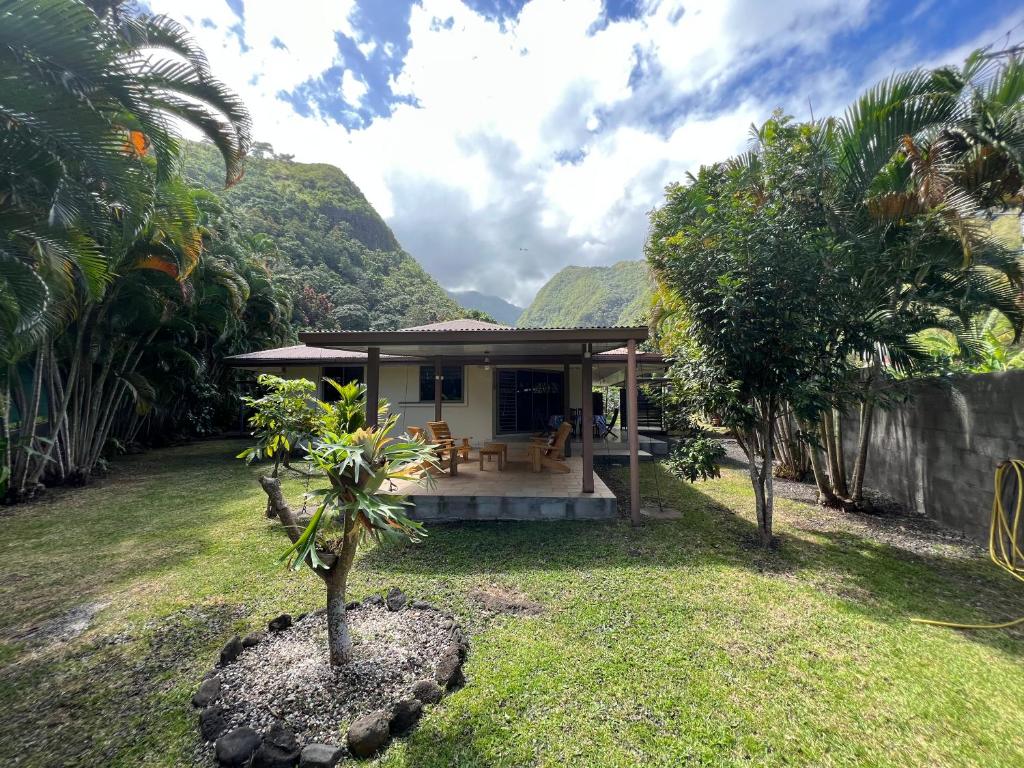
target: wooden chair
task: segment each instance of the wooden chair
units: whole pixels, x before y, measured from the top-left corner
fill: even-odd
[[[419,427],[408,427],[407,432],[410,437],[414,439],[425,439],[423,436],[424,430]]]
[[[531,463],[534,472],[540,472],[544,465],[553,471],[569,474],[570,470],[565,460],[565,455],[564,451],[566,442],[572,431],[572,425],[568,422],[562,422],[551,441],[544,444],[534,442],[528,446]]]
[[[452,436],[450,428],[446,421],[428,421],[427,426],[432,438],[431,442],[437,444],[444,450],[457,453],[461,461],[469,461],[470,446],[468,438],[461,438],[461,444],[456,444],[456,440]]]

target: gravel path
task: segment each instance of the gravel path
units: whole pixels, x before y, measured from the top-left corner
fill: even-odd
[[[331,668],[327,651],[327,630],[324,612],[313,613],[279,634],[270,634],[262,643],[243,652],[238,660],[217,673],[222,685],[216,703],[227,709],[227,720],[232,728],[246,725],[261,733],[275,721],[282,721],[304,742],[340,743],[344,740],[340,728],[359,716],[375,710],[389,710],[398,700],[408,697],[412,682],[433,677],[445,649],[455,642],[459,632],[450,617],[433,610],[408,609],[392,612],[383,607],[363,606],[348,613],[354,644],[352,663],[341,669]]]

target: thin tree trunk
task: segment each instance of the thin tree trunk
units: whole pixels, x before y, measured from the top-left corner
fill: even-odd
[[[318,552],[318,556],[329,567],[312,569],[326,583],[327,597],[328,650],[331,666],[343,666],[351,660],[352,642],[348,627],[345,607],[348,575],[353,564],[358,542],[351,517],[346,517],[342,550],[340,554]],[[303,533],[303,528],[285,501],[279,479],[261,475],[259,480],[287,535],[294,544]]]
[[[346,575],[342,569],[336,565],[324,578],[327,586],[327,611],[328,639],[330,662],[332,666],[343,666],[351,660],[352,652],[352,642],[347,624],[347,619],[345,606],[346,600]]]
[[[847,483],[845,461],[845,455],[843,445],[842,414],[837,410],[834,411],[833,420],[837,472],[836,483],[836,493],[843,498],[848,498],[849,495]]]
[[[762,546],[767,548],[771,545],[773,537],[773,505],[774,501],[773,486],[773,452],[775,425],[775,412],[774,403],[769,399],[764,419],[767,426],[767,433],[764,443],[764,454],[761,472],[761,481],[764,487],[763,496],[763,510],[759,522]]]
[[[851,500],[859,505],[863,500],[863,492],[865,475],[872,430],[874,403],[869,399],[861,403],[859,426],[858,445],[853,472],[851,489]]]
[[[831,410],[827,409],[823,412],[820,428],[820,438],[825,449],[828,465],[829,486],[834,494],[840,496],[837,483],[838,473]]]
[[[830,482],[822,462],[821,450],[816,444],[808,444],[807,451],[818,492],[818,503],[825,507],[836,508],[841,506],[840,500],[833,492],[830,486]],[[814,427],[809,424],[801,424],[801,430],[809,435],[813,434]]]

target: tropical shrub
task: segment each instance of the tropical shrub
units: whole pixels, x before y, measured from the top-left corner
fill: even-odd
[[[699,479],[704,481],[721,476],[720,464],[726,455],[726,451],[720,440],[700,436],[687,438],[673,447],[669,456],[663,463],[671,474],[692,483]]]
[[[302,512],[296,515],[285,501],[279,478],[265,475],[259,480],[292,545],[280,556],[294,571],[308,566],[326,585],[329,656],[333,666],[348,663],[352,648],[345,612],[347,581],[359,544],[368,540],[392,539],[418,541],[425,535],[423,526],[406,515],[407,500],[387,491],[394,479],[429,482],[428,470],[433,466],[434,446],[405,436],[390,438],[399,417],[387,414],[386,403],[381,403],[383,422],[378,427],[366,425],[366,387],[355,382],[343,385],[328,381],[339,394],[336,402],[324,402],[315,397],[316,386],[307,380],[289,381],[274,377],[261,377],[261,384],[268,389],[265,397],[250,399],[258,444],[239,456],[249,461],[285,450],[308,438],[305,456],[311,476],[319,486],[306,494]],[[309,516],[305,511],[311,502],[314,508]]]

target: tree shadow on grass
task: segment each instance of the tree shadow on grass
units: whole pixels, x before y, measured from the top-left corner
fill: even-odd
[[[232,627],[245,613],[244,606],[229,604],[192,606],[153,621],[131,635],[96,636],[65,646],[56,646],[28,656],[0,672],[0,706],[5,712],[0,724],[0,761],[3,765],[48,766],[133,766],[145,763],[147,757],[179,753],[172,764],[190,765],[199,748],[195,711],[189,701],[195,686],[216,659],[216,649],[233,631]],[[177,736],[180,743],[169,743]]]
[[[213,531],[223,523],[234,524],[238,505],[253,497],[253,521],[262,518],[254,472],[232,458],[234,444],[218,441],[124,458],[117,462],[111,475],[98,484],[76,489],[62,489],[33,502],[13,508],[0,522],[7,543],[4,561],[0,568],[0,602],[13,608],[3,616],[0,636],[13,637],[30,633],[33,627],[72,608],[96,600],[113,591],[176,571],[222,545]]]
[[[401,584],[404,576],[428,580],[501,578],[541,571],[648,568],[661,569],[740,568],[825,593],[874,620],[905,625],[911,618],[922,617],[969,623],[994,623],[1024,615],[1024,597],[1017,583],[982,558],[971,559],[908,551],[857,533],[827,526],[815,530],[812,514],[795,529],[782,525],[774,549],[761,549],[753,520],[720,503],[694,486],[675,481],[667,505],[684,513],[679,521],[648,521],[634,530],[623,520],[613,523],[561,522],[468,523],[432,527],[424,544],[380,547],[366,554],[359,567]],[[1024,630],[964,632],[965,638],[1019,656],[1024,655]],[[644,503],[655,503],[648,468],[643,486]]]

